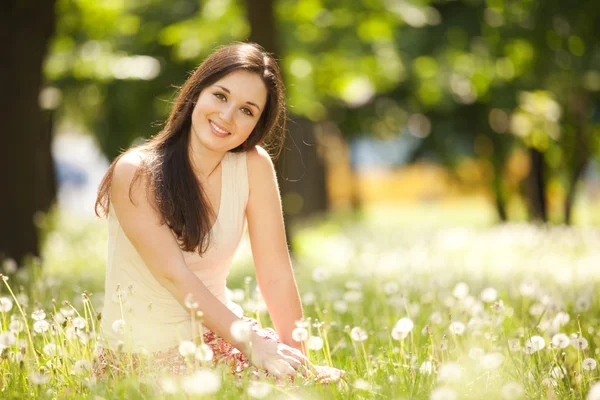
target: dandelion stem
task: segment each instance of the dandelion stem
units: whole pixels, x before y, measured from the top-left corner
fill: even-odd
[[[10,286],[1,274],[0,279],[2,279],[4,283],[11,295],[14,300],[17,307],[24,321],[24,323],[27,333],[29,341],[30,349],[35,359],[37,365],[39,366],[39,360],[36,353],[32,338],[31,331],[30,331],[26,316],[15,295]]]

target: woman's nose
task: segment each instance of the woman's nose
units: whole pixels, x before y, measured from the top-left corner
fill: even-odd
[[[226,122],[231,122],[233,116],[234,108],[233,106],[228,106],[221,111],[220,116],[221,119]]]

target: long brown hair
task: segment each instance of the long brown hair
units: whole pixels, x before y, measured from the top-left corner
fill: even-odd
[[[143,177],[147,180],[147,194],[154,204],[162,219],[176,235],[183,251],[198,251],[200,255],[206,252],[210,243],[211,220],[214,215],[207,198],[193,171],[189,157],[188,149],[191,126],[191,117],[195,103],[201,91],[233,71],[244,70],[258,74],[262,79],[267,89],[267,103],[255,128],[249,136],[245,146],[241,145],[230,151],[235,152],[247,151],[258,145],[265,145],[272,157],[277,157],[280,153],[285,132],[286,116],[284,89],[279,68],[274,58],[258,45],[247,43],[237,43],[220,47],[201,63],[180,89],[171,112],[162,131],[137,148],[146,154],[129,187],[129,195],[131,200],[132,188],[138,178]],[[96,216],[108,216],[110,201],[110,191],[115,165],[125,152],[112,162],[100,185],[95,206]]]

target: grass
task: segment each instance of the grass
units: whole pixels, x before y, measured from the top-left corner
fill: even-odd
[[[1,330],[0,337],[0,397],[10,399],[35,398],[149,399],[166,398],[196,397],[194,390],[207,390],[209,398],[278,398],[515,399],[584,399],[599,377],[595,362],[600,357],[599,302],[596,295],[600,273],[600,231],[591,227],[538,227],[525,224],[493,225],[489,210],[473,204],[364,212],[361,218],[341,213],[299,229],[293,243],[297,250],[294,261],[308,324],[309,341],[311,361],[322,365],[331,364],[346,371],[346,385],[320,385],[297,381],[295,385],[278,385],[272,380],[255,381],[247,374],[240,382],[218,368],[204,373],[200,389],[189,381],[162,376],[138,376],[132,374],[102,382],[92,379],[89,369],[98,332],[96,314],[102,308],[106,237],[104,222],[55,213],[43,220],[44,244],[42,260],[32,260],[14,273],[10,262],[4,262],[5,280],[0,287]],[[245,289],[246,281],[250,290],[237,290],[241,305],[261,304],[259,293],[255,292],[249,243],[245,239],[236,258],[227,284],[231,288]],[[268,315],[253,308],[245,311],[269,325]],[[599,399],[592,391],[587,399]],[[155,390],[160,381],[164,391]]]

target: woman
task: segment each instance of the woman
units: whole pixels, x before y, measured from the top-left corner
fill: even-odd
[[[264,142],[273,144],[276,151],[281,147],[286,117],[283,86],[278,65],[272,57],[255,44],[234,44],[217,50],[198,67],[181,89],[164,129],[146,143],[122,154],[112,163],[101,184],[96,204],[96,214],[109,217],[108,261],[105,285],[105,302],[101,325],[104,338],[97,349],[96,374],[103,375],[128,353],[130,366],[141,366],[144,354],[151,353],[155,368],[179,374],[190,373],[185,354],[199,342],[201,327],[193,315],[199,310],[204,328],[202,339],[214,354],[214,363],[228,363],[234,372],[242,371],[249,363],[279,378],[298,374],[315,375],[322,381],[338,380],[342,371],[311,365],[292,336],[296,321],[302,319],[303,314],[286,243],[279,192],[271,158],[261,146]],[[258,284],[277,332],[258,328],[256,321],[243,317],[239,307],[227,301],[225,282],[233,256],[241,240],[247,221]],[[248,336],[235,334],[245,322]]]

